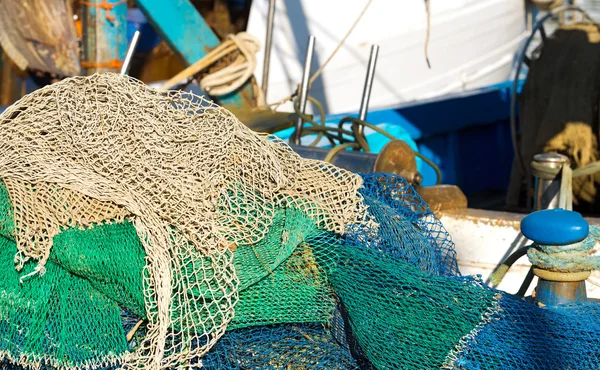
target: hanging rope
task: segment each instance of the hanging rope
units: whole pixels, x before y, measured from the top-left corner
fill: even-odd
[[[324,69],[327,65],[333,58],[345,43],[350,35],[356,27],[364,15],[371,4],[373,0],[369,0],[365,5],[365,6],[350,28],[342,39],[338,44],[334,50],[319,69],[312,75],[309,81],[309,88],[315,80],[320,76]]]
[[[427,22],[426,35],[425,44],[424,49],[425,47],[425,58],[429,69],[431,69],[431,66],[428,55],[428,49],[430,37],[430,32],[431,24],[430,20],[431,16],[430,4],[430,0],[425,0],[426,10],[427,17],[426,15]]]
[[[562,167],[561,184],[559,198],[559,208],[567,210],[572,210],[573,201],[572,198],[573,197],[572,184],[573,171],[571,168],[569,163],[565,163]]]

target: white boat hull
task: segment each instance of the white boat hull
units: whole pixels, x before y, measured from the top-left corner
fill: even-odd
[[[310,93],[324,103],[327,112],[332,114],[356,111],[360,102],[371,44],[379,44],[380,50],[371,100],[371,108],[385,108],[402,102],[418,100],[502,82],[509,76],[511,62],[525,31],[525,8],[523,0],[431,0],[431,34],[429,46],[430,70],[425,61],[424,48],[427,22],[424,1],[404,0],[378,0],[372,2],[358,25],[334,58],[327,66],[322,76],[312,87]],[[327,59],[364,8],[366,1],[318,0],[277,1],[267,101],[274,102],[291,94],[300,82],[306,45],[309,34],[316,36],[316,45],[313,72]],[[268,1],[253,1],[247,31],[262,40],[265,36]],[[263,69],[264,48],[260,50],[255,75],[261,81]]]

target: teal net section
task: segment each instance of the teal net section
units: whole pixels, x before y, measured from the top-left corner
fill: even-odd
[[[243,329],[237,329],[227,333],[203,361],[207,369],[213,370],[230,369],[317,369],[348,370],[359,369],[356,361],[346,347],[336,341],[329,327],[317,324],[305,324],[301,325],[289,325],[265,326]]]
[[[406,180],[398,176],[387,174],[364,175],[364,186],[361,193],[369,207],[369,212],[379,224],[379,229],[376,237],[367,238],[364,230],[356,229],[345,236],[345,240],[373,249],[383,251],[393,260],[401,260],[417,267],[421,270],[435,275],[446,276],[460,276],[457,262],[455,249],[450,236],[421,197]]]

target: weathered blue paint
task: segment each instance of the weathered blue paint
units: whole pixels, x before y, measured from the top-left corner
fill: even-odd
[[[207,52],[220,44],[220,41],[194,7],[188,0],[172,0],[168,1],[160,0],[137,0],[137,4],[164,39],[187,63],[191,64],[205,56]]]
[[[137,0],[137,4],[161,36],[186,64],[190,65],[201,59],[212,49],[219,45],[220,41],[191,3],[187,0]],[[229,95],[219,99],[222,104],[226,105],[241,106],[247,104],[241,95],[242,91],[250,97],[252,92],[251,86],[248,82],[243,88]]]
[[[87,62],[94,63],[101,65],[115,60],[120,61],[124,60],[127,49],[127,3],[120,3],[120,0],[107,0],[106,4],[115,4],[113,8],[109,10],[93,6],[84,6],[85,16],[84,42],[86,53],[85,58]],[[118,72],[119,68],[93,68],[87,68],[88,75],[97,72]],[[90,0],[86,2],[99,5],[102,4],[102,0]]]
[[[128,45],[127,30],[127,3],[122,3],[117,5],[110,11],[110,15],[115,19],[112,22],[104,18],[106,31],[108,36],[108,40],[111,45],[115,58],[120,61],[123,61],[127,52]],[[112,0],[107,3],[117,3],[119,0]]]
[[[577,212],[560,209],[551,209],[534,212],[525,217],[521,223],[521,231],[524,236],[538,244],[551,245],[564,245],[576,243],[586,238],[589,233],[589,223]]]
[[[548,281],[543,279],[539,279],[536,291],[535,300],[549,306],[554,306],[563,304],[582,303],[586,302],[587,298],[585,281],[567,282]]]

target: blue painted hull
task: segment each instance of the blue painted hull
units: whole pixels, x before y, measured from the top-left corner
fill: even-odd
[[[491,190],[499,190],[503,191],[507,189],[513,158],[513,153],[510,136],[509,115],[511,86],[507,83],[501,85],[416,103],[399,106],[393,109],[371,112],[368,119],[372,124],[393,123],[405,129],[418,146],[419,152],[433,160],[441,168],[444,183],[457,185],[468,195]],[[425,185],[432,185],[435,180],[435,173],[427,166],[421,167]]]

